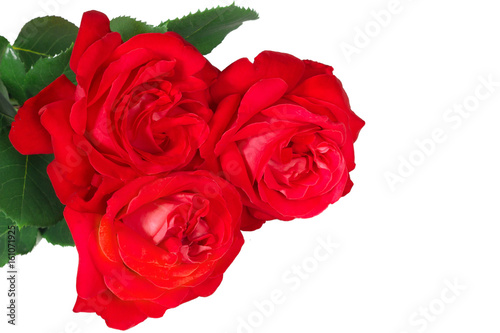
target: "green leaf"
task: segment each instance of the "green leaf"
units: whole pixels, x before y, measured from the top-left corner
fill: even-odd
[[[15,223],[6,217],[4,214],[0,213],[0,237],[7,233],[8,230],[11,225],[14,225],[15,227]]]
[[[7,234],[10,227],[15,225],[11,220],[5,217],[5,215],[0,213],[0,267],[4,266],[9,260],[8,257],[8,236]]]
[[[0,64],[2,60],[5,53],[7,46],[8,48],[9,43],[7,39],[6,39],[2,36],[0,36]]]
[[[242,8],[234,5],[234,3],[229,6],[209,9],[202,12],[200,11],[183,17],[162,23],[160,27],[166,26],[169,31],[174,31],[178,33],[197,48],[203,54],[208,54],[218,45],[223,41],[227,34],[236,29],[245,21],[258,19],[258,15],[254,10]]]
[[[4,266],[5,264],[9,262],[9,239],[10,237],[11,249],[11,253],[18,255],[26,254],[32,251],[37,242],[38,234],[38,229],[35,227],[27,227],[20,229],[9,219],[4,214],[0,214],[0,267]]]
[[[41,17],[36,18],[25,24],[13,45],[14,49],[18,51],[21,58],[25,65],[27,71],[42,57],[47,57],[56,55],[67,49],[75,42],[78,31],[78,28],[72,23],[60,17],[52,16]]]
[[[167,31],[166,27],[156,27],[149,25],[146,23],[127,16],[121,16],[111,20],[110,25],[112,31],[120,33],[121,37],[124,42],[136,35],[144,33],[163,33]]]
[[[7,89],[4,84],[2,80],[0,78],[0,94],[4,96],[7,101],[9,98],[9,97]]]
[[[24,227],[15,231],[18,232],[18,237],[16,237],[16,254],[26,254],[32,251],[37,242],[38,232],[38,227]]]
[[[9,121],[9,124],[13,121],[16,114],[16,111],[7,99],[3,94],[0,94],[0,114],[4,119],[5,120]]]
[[[26,73],[24,65],[18,53],[10,45],[6,49],[3,60],[0,64],[0,77],[5,85],[9,93],[10,97],[14,99],[21,105],[24,103],[27,98],[24,89],[24,80]]]
[[[47,227],[55,224],[62,219],[62,215],[63,207],[56,196],[46,172],[47,165],[53,160],[53,155],[28,155],[26,156],[19,154],[11,144],[7,135],[3,134],[0,137],[0,211],[4,212],[7,217],[16,222],[17,226],[22,227],[26,226]]]
[[[71,234],[67,224],[65,220],[63,219],[55,225],[46,229],[42,230],[42,237],[46,239],[50,243],[54,245],[67,246],[73,246],[75,245]]]
[[[37,94],[56,79],[63,74],[65,74],[71,79],[75,79],[75,75],[69,66],[69,62],[72,51],[72,47],[54,57],[44,58],[40,58],[26,75],[25,80],[25,89],[29,98]]]
[[[10,104],[0,93],[0,136],[7,135],[8,135],[11,126],[10,126],[14,118],[10,116],[6,115],[3,114],[4,110],[2,110],[3,106],[7,104],[8,102],[10,106]]]

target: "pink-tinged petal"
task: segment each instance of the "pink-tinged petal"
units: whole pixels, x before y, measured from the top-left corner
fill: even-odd
[[[79,254],[79,264],[77,278],[77,290],[79,297],[88,298],[94,297],[107,288],[104,283],[102,275],[98,271],[95,266],[88,247],[89,245],[89,236],[94,234],[93,231],[97,226],[102,215],[96,214],[84,213],[78,212],[68,207],[66,207],[64,211],[64,215]]]
[[[287,142],[293,135],[296,129],[293,125],[287,128],[278,130],[278,129],[273,130],[272,128],[267,132],[249,139],[239,142],[239,149],[247,165],[251,172],[251,180],[252,182],[260,180],[263,176],[263,174],[268,164],[276,150],[280,147],[282,143]]]
[[[131,183],[133,187],[129,186],[117,192],[112,200],[116,199],[116,202],[125,202],[129,204],[125,213],[129,214],[154,201],[158,199],[180,191],[176,184],[174,184],[174,179],[170,177],[166,178],[156,178],[151,176],[149,177],[142,177]],[[188,182],[184,185],[194,187],[193,183]],[[128,201],[124,201],[124,198],[130,198]]]
[[[275,178],[271,169],[272,168],[266,168],[264,175],[264,181],[269,188],[276,191],[280,192],[285,195],[289,199],[298,199],[303,198],[307,190],[307,186],[300,186],[295,184],[295,183],[291,186],[279,184]]]
[[[70,61],[70,66],[72,70],[76,72],[81,56],[88,48],[92,44],[103,37],[110,32],[110,21],[106,15],[97,11],[88,11],[83,14],[82,19]]]
[[[45,88],[38,94],[32,98],[28,99],[20,109],[16,115],[9,134],[9,138],[14,147],[22,154],[28,155],[31,154],[49,154],[53,152],[50,136],[46,129],[42,126],[40,118],[45,112],[48,104],[64,100],[73,100],[74,96],[75,87],[67,77],[62,75]]]
[[[165,221],[169,221],[171,215],[176,213],[177,209],[183,204],[175,200],[158,199],[145,205],[134,211],[124,215],[120,220],[135,233],[134,237],[138,237],[142,238],[148,242],[158,246],[164,239],[169,227]]]
[[[143,272],[137,272],[140,274],[144,273],[148,274],[147,266],[153,267],[157,266],[167,269],[176,262],[177,258],[174,254],[169,253],[161,248],[153,244],[149,241],[143,238],[126,226],[119,223],[117,225],[117,237],[119,249],[121,257],[128,266],[128,259],[131,259],[131,266],[135,266],[136,262],[140,262],[147,267],[136,267]]]

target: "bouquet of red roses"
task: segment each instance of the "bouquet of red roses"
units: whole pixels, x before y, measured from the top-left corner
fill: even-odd
[[[247,59],[237,60],[221,72],[204,57],[231,31],[247,20],[258,18],[255,12],[232,5],[193,14],[154,27],[126,17],[109,20],[103,13],[92,11],[84,14],[79,29],[60,18],[52,17],[34,20],[24,27],[14,45],[0,38],[0,155],[1,184],[0,212],[2,256],[0,264],[5,265],[16,255],[30,252],[39,234],[53,244],[71,245],[73,239],[79,254],[75,312],[97,312],[111,328],[128,329],[149,317],[160,318],[166,310],[198,297],[211,295],[221,283],[223,274],[239,252],[244,242],[241,231],[257,230],[266,221],[314,217],[351,190],[352,184],[348,173],[355,168],[353,144],[364,122],[351,111],[348,98],[330,66],[278,52],[264,51],[251,62]],[[10,228],[17,247],[14,252],[8,248]]]

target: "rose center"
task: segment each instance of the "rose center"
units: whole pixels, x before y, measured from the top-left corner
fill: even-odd
[[[122,218],[123,223],[131,228],[145,238],[157,245],[172,253],[178,254],[183,261],[190,262],[195,262],[204,259],[210,252],[214,241],[214,237],[211,233],[209,225],[205,219],[209,210],[209,201],[195,194],[183,193],[160,199],[145,205]]]

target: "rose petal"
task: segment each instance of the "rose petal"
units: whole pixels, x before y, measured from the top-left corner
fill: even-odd
[[[45,112],[47,105],[62,100],[66,100],[71,101],[74,97],[75,86],[71,82],[66,76],[62,75],[34,97],[25,102],[16,115],[9,134],[9,138],[13,146],[22,154],[28,155],[31,154],[49,154],[53,152],[50,135],[41,123],[40,118]]]
[[[110,32],[110,21],[106,15],[97,11],[88,11],[83,14],[78,34],[74,45],[70,62],[70,66],[73,71],[76,72],[82,55],[92,43],[100,39]]]
[[[100,316],[105,320],[108,327],[122,330],[126,330],[144,321],[147,317],[135,304],[135,302],[129,302],[121,300],[110,292],[107,291],[94,298],[85,299],[78,297],[73,310],[75,312],[94,312]]]
[[[74,210],[67,206],[64,211],[64,216],[74,240],[79,256],[79,262],[76,287],[79,297],[88,298],[94,297],[103,291],[107,289],[102,276],[98,271],[94,264],[93,259],[89,251],[89,236],[93,235],[93,231],[97,226],[101,217],[99,214],[82,213]]]

